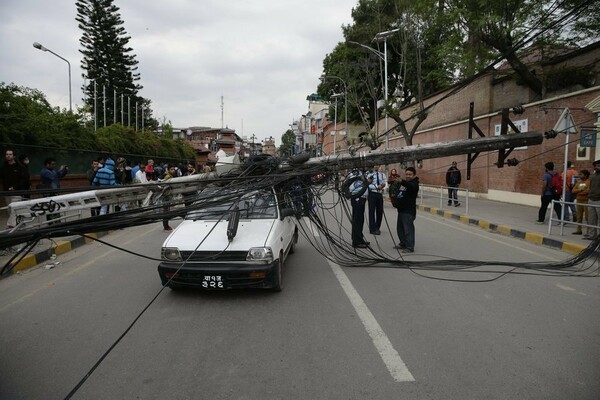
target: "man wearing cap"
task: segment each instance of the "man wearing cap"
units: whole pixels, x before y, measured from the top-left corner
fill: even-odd
[[[582,238],[590,240],[595,240],[598,235],[598,227],[600,220],[600,197],[600,160],[595,160],[593,164],[594,173],[590,176],[590,188],[588,196],[589,216],[589,222],[592,227],[590,235],[586,235]]]
[[[457,195],[459,186],[461,182],[461,173],[457,166],[457,162],[453,161],[450,168],[447,170],[446,177],[446,184],[448,188],[448,206],[452,205],[452,201],[454,201],[454,206],[456,207],[461,206]]]

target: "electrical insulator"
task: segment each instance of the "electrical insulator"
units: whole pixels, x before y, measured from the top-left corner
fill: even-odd
[[[548,139],[555,138],[558,134],[558,132],[554,130],[549,130],[544,133],[545,138]]]
[[[523,106],[515,106],[517,107],[513,107],[512,110],[513,114],[518,115],[522,114],[524,111],[525,110]]]

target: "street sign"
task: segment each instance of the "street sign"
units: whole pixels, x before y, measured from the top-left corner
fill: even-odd
[[[580,147],[595,147],[596,145],[596,130],[592,128],[582,128],[582,132],[580,142]]]

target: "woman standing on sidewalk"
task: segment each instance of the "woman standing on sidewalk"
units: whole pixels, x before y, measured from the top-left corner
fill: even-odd
[[[589,225],[588,199],[590,184],[589,180],[590,176],[590,172],[584,168],[579,174],[579,181],[572,187],[572,192],[576,197],[576,221],[580,224],[582,224],[585,217],[585,223]],[[582,235],[582,226],[577,224],[576,231],[572,234],[578,235]],[[589,236],[590,232],[590,228],[586,226],[586,236]]]

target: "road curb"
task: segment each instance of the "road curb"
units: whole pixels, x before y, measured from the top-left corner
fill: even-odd
[[[52,259],[52,256],[64,254],[74,249],[93,242],[93,239],[99,238],[107,235],[109,231],[93,233],[86,234],[88,237],[79,236],[64,240],[54,242],[50,248],[38,251],[32,254],[27,255],[16,264],[11,263],[11,272],[2,277],[7,277],[17,272],[32,268],[42,263]]]
[[[578,254],[587,247],[576,243],[564,241],[540,234],[532,232],[528,232],[510,227],[505,225],[500,225],[492,222],[479,219],[471,216],[429,206],[417,205],[420,211],[447,218],[454,219],[466,224],[477,226],[481,228],[502,234],[502,235],[514,237],[537,245],[541,245],[553,248],[572,254]]]

